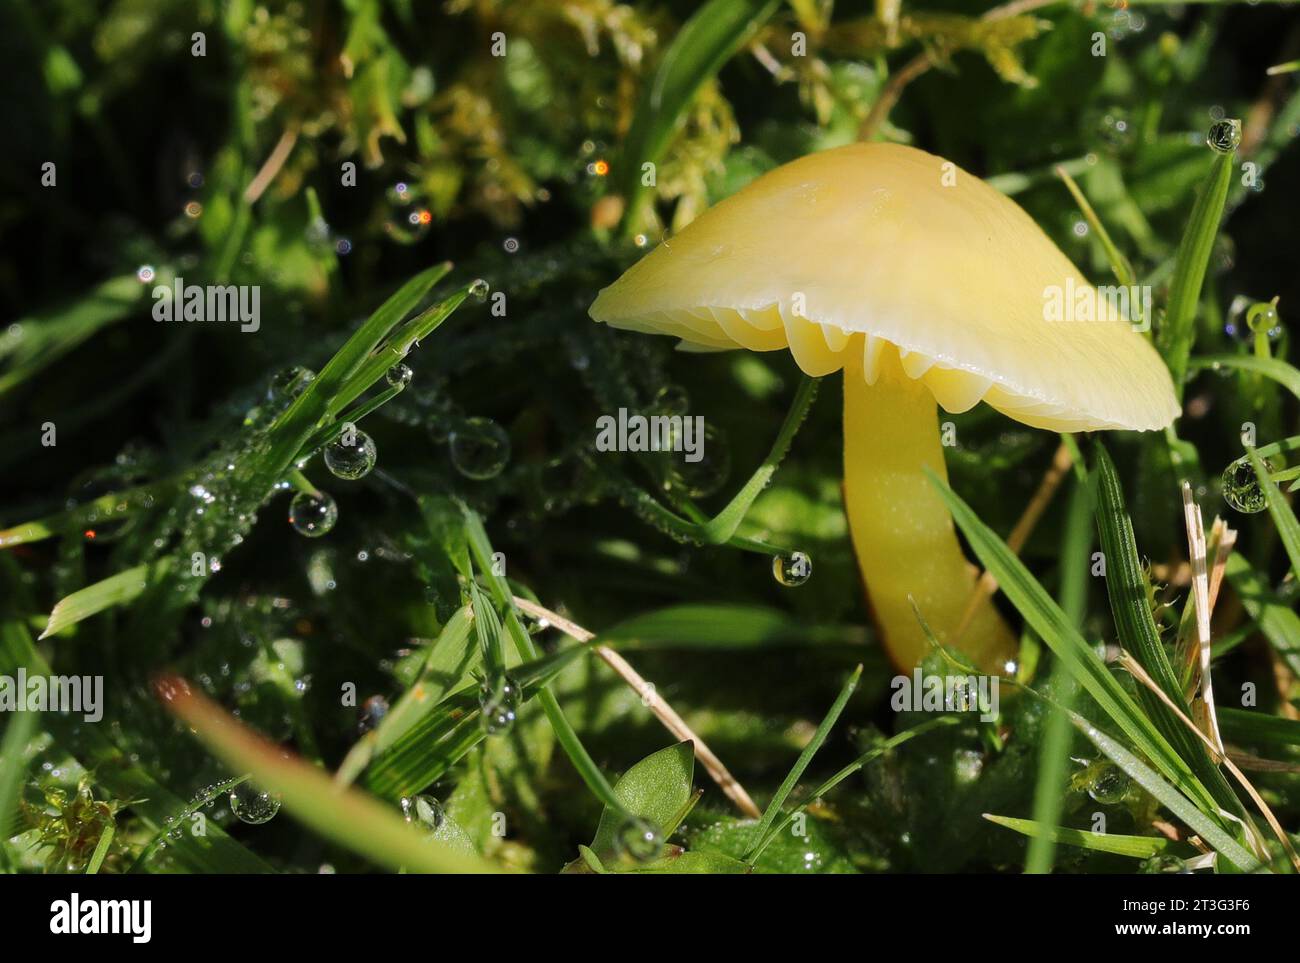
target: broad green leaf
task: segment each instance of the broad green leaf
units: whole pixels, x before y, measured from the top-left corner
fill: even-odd
[[[617,834],[628,814],[647,820],[662,831],[671,828],[672,821],[690,800],[694,766],[694,745],[686,741],[662,749],[636,763],[614,784],[613,791],[621,803],[623,812],[607,805],[602,812],[591,847],[603,861],[617,853]]]
[[[1054,843],[1062,843],[1096,851],[1140,858],[1148,858],[1163,852],[1171,843],[1165,837],[1151,837],[1097,833],[1042,823],[1031,820],[995,815],[985,813],[984,819],[1023,834],[1033,839],[1048,838]]]
[[[629,869],[624,872],[646,874],[707,874],[711,875],[732,874],[748,874],[754,870],[748,863],[717,852],[706,852],[687,851],[674,855],[667,856],[648,865]]]

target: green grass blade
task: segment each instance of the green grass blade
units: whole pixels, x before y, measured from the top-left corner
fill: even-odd
[[[741,859],[752,865],[757,856],[765,836],[779,814],[786,799],[801,777],[814,756],[824,743],[856,687],[862,673],[862,666],[858,665],[853,671],[807,745],[767,806],[753,836],[753,841]]]
[[[1230,707],[1218,707],[1218,713],[1222,734],[1228,742],[1266,745],[1277,748],[1300,748],[1300,721],[1273,715],[1257,710],[1238,709]]]
[[[1157,334],[1157,342],[1170,369],[1177,395],[1181,399],[1188,360],[1197,334],[1196,321],[1203,283],[1233,176],[1235,151],[1215,154],[1208,174],[1201,186],[1178,249],[1165,320]]]
[[[1266,495],[1267,507],[1287,554],[1293,575],[1300,579],[1300,523],[1277,485],[1269,476],[1268,466],[1254,448],[1247,448],[1247,454],[1255,471],[1258,482]]]
[[[134,601],[145,589],[150,582],[156,580],[170,564],[170,560],[163,560],[152,565],[142,564],[109,577],[70,594],[59,601],[51,611],[46,628],[42,632],[40,639],[53,635],[85,619],[113,607]]]
[[[1066,712],[1073,708],[1077,693],[1077,684],[1064,660],[1057,660],[1052,671],[1052,688],[1062,709],[1051,709],[1044,725],[1039,754],[1032,815],[1038,825],[1053,826],[1059,822],[1065,799],[1064,793],[1073,731]],[[1075,484],[1072,491],[1061,546],[1061,608],[1077,629],[1085,617],[1092,541],[1091,521],[1095,496],[1091,479]],[[1033,835],[1027,849],[1025,868],[1027,874],[1050,874],[1053,865],[1057,837],[1048,833]]]
[[[1095,447],[1095,474],[1098,480],[1097,524],[1106,564],[1105,583],[1119,640],[1187,718],[1191,718],[1191,710],[1156,627],[1149,600],[1149,585],[1138,554],[1132,523],[1127,512],[1119,477],[1104,445],[1099,440]],[[1211,791],[1218,805],[1244,817],[1244,809],[1219,769],[1210,758],[1204,745],[1169,706],[1145,687],[1139,690],[1139,701],[1167,741],[1192,768],[1203,785]]]
[[[1075,725],[1096,747],[1172,813],[1198,834],[1209,845],[1242,872],[1253,872],[1262,868],[1262,864],[1223,829],[1217,820],[1213,819],[1117,741],[1076,713],[1071,713],[1071,718]]]
[[[1217,813],[1217,802],[1084,639],[1068,617],[1018,558],[993,531],[983,524],[966,503],[934,475],[930,479],[948,504],[954,519],[985,568],[992,573],[1011,602],[1059,659],[1067,664],[1075,678],[1119,729],[1156,765],[1162,774],[1209,811]]]
[[[98,874],[114,838],[116,830],[115,823],[109,822],[105,827],[92,854],[85,871],[86,875],[94,875]]]
[[[263,789],[281,795],[285,809],[316,833],[394,870],[436,873],[473,873],[496,872],[496,867],[484,860],[434,841],[406,823],[395,809],[355,789],[336,787],[327,773],[293,757],[247,728],[177,677],[164,677],[155,682],[155,690],[168,710],[191,727],[212,752],[234,770],[250,772],[254,782]]]
[[[25,750],[36,730],[37,714],[30,712],[9,713],[0,747],[0,861],[7,861],[6,842],[17,830],[13,828],[18,821],[18,804],[26,769]]]
[[[1295,397],[1300,398],[1300,371],[1292,365],[1278,358],[1268,358],[1244,354],[1214,354],[1194,357],[1190,361],[1191,370],[1211,370],[1223,367],[1241,370],[1264,376],[1278,383],[1292,393]]]
[[[1048,839],[1053,844],[1062,843],[1094,851],[1146,859],[1163,852],[1171,843],[1167,838],[1096,833],[1030,820],[984,813],[983,818],[991,822],[1013,830],[1031,838],[1031,843],[1041,839]]]
[[[627,202],[626,226],[636,225],[649,191],[643,176],[643,165],[659,162],[695,94],[771,16],[779,6],[779,0],[709,0],[690,17],[677,33],[650,80],[644,87],[622,150],[618,175],[619,190]]]
[[[1272,590],[1267,581],[1238,553],[1232,553],[1225,567],[1225,574],[1248,614],[1294,674],[1300,675],[1300,618],[1290,606]]]

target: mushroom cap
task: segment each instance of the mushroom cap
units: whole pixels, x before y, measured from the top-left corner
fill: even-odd
[[[1025,424],[1057,431],[1164,428],[1180,412],[1169,373],[1159,355],[1117,308],[1136,293],[1124,288],[1095,289],[1017,203],[938,156],[898,144],[856,144],[812,154],[773,170],[713,207],[602,290],[589,311],[593,319],[619,328],[678,336],[687,350],[789,349],[804,372],[818,377],[838,370],[859,351],[866,380],[874,384],[883,351],[896,351],[907,375],[924,382],[947,411],[965,411],[981,400]]]

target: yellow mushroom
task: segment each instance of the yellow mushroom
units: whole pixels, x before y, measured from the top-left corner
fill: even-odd
[[[1169,425],[1179,410],[1168,371],[1157,353],[1124,317],[1125,290],[1093,288],[1025,212],[1000,192],[941,158],[913,148],[886,144],[857,144],[810,155],[772,171],[709,210],[602,291],[590,309],[591,318],[620,328],[676,336],[691,350],[789,350],[802,371],[816,377],[844,369],[844,497],[852,541],[876,621],[895,664],[909,669],[927,653],[927,642],[909,601],[910,595],[940,641],[954,641],[975,584],[976,572],[962,552],[944,503],[923,475],[925,466],[946,479],[936,404],[955,414],[983,401],[1019,422],[1058,432],[1106,429],[1155,430]],[[997,671],[1016,654],[1016,638],[992,605],[985,600],[956,642],[982,668]]]

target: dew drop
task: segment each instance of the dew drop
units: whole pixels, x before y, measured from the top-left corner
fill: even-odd
[[[481,303],[485,302],[488,296],[490,289],[488,282],[482,278],[478,278],[472,282],[469,288],[469,293],[477,302]]]
[[[615,843],[620,855],[640,863],[652,861],[661,854],[663,846],[662,832],[652,823],[641,817],[632,816],[625,819],[618,828],[615,837]]]
[[[409,824],[417,825],[432,832],[440,828],[445,818],[445,813],[442,805],[435,797],[425,794],[421,794],[410,797],[403,797],[400,803],[404,819]]]
[[[367,699],[360,708],[360,713],[357,726],[358,733],[363,735],[377,727],[389,712],[389,701],[378,694]]]
[[[243,822],[252,825],[259,825],[267,822],[277,814],[281,806],[279,797],[263,790],[248,782],[244,782],[233,788],[229,794],[229,801],[232,813]]]
[[[507,731],[513,726],[521,700],[521,690],[517,683],[508,675],[502,675],[499,679],[486,681],[480,691],[480,706],[481,710],[480,723],[484,732],[489,735],[496,735]]]
[[[1226,502],[1236,511],[1247,514],[1254,514],[1264,511],[1267,507],[1267,496],[1257,477],[1248,457],[1242,457],[1229,464],[1222,474],[1223,495]]]
[[[310,537],[318,537],[327,534],[337,522],[338,512],[335,500],[326,493],[299,492],[292,500],[290,505],[289,522],[298,533]]]
[[[386,378],[386,382],[391,387],[404,388],[410,384],[413,378],[413,372],[411,368],[403,363],[399,363],[387,369]]]
[[[799,551],[774,555],[772,562],[773,576],[779,584],[788,587],[797,587],[807,582],[812,573],[812,565],[810,557],[806,553]]]
[[[368,475],[377,462],[377,448],[372,438],[362,431],[356,430],[348,432],[326,445],[324,451],[324,461],[329,471],[336,477],[346,480],[357,480]]]
[[[1240,145],[1242,136],[1240,121],[1235,119],[1224,119],[1216,122],[1210,127],[1207,137],[1207,144],[1215,151],[1221,153],[1231,153]]]
[[[282,370],[272,377],[268,390],[267,396],[269,401],[281,401],[294,399],[302,394],[315,378],[315,373],[303,366],[292,366]]]
[[[1095,801],[1103,805],[1114,805],[1123,801],[1128,792],[1130,784],[1129,778],[1118,766],[1106,765],[1087,784],[1088,795]]]
[[[508,435],[500,425],[488,418],[482,417],[470,417],[459,422],[448,434],[449,452],[453,465],[462,475],[475,480],[488,480],[500,474],[510,458],[510,443]]]

